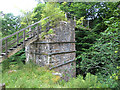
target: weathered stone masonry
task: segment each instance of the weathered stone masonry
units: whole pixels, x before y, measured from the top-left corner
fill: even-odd
[[[76,67],[75,69],[76,64],[75,59],[74,61],[76,55],[75,52],[75,25],[73,21],[72,20],[69,22],[61,21],[59,25],[59,26],[56,27],[52,29],[54,32],[53,34],[45,35],[45,38],[41,40],[41,39],[38,40],[33,43],[29,44],[31,45],[26,46],[26,61],[32,60],[37,64],[41,66],[49,66],[50,69],[54,69],[55,71],[60,72],[63,76],[62,78],[67,81],[71,77],[75,77],[76,75]]]

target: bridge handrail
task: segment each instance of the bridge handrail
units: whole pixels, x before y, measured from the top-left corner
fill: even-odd
[[[56,14],[49,16],[35,23],[28,26],[26,28],[24,28],[8,36],[1,39],[4,40],[12,36],[15,35],[35,25],[39,24],[42,20],[45,20],[55,15],[58,14],[57,12]],[[62,12],[62,11],[61,11]],[[60,12],[59,13],[60,13]]]
[[[53,15],[49,16],[33,24],[32,24],[26,27],[26,28],[24,28],[12,34],[1,39],[2,44],[3,43],[2,46],[0,46],[1,49],[2,49],[2,52],[5,52],[7,57],[8,50],[11,44],[10,43],[12,42],[7,40],[9,40],[8,38],[11,38],[12,36],[17,35],[15,36],[15,42],[12,43],[13,46],[14,44],[18,46],[18,45],[21,39],[24,39],[22,41],[23,42],[23,46],[25,46],[25,40],[27,36],[26,35],[31,35],[31,31],[32,31],[33,36],[32,37],[34,37],[34,34],[38,36],[38,35],[41,32],[38,30],[39,27],[38,26],[39,23],[41,23],[41,21],[46,20],[46,19],[49,19],[50,17],[54,16],[54,15],[59,14],[60,12]],[[31,29],[31,27],[37,25],[36,29],[37,28],[38,29],[33,31],[32,30],[30,31],[30,30],[26,32],[25,30],[27,30],[27,29]],[[19,37],[19,34],[21,34],[21,32],[24,32],[22,33],[22,37],[21,36]],[[51,20],[47,21],[50,22]],[[12,39],[13,42],[14,40]],[[41,25],[40,25],[41,28]],[[3,42],[4,41],[4,43]],[[18,43],[16,44],[16,43]],[[62,11],[61,11],[62,12]],[[45,25],[46,26],[46,25]],[[28,39],[28,38],[27,38]],[[9,44],[9,45],[8,45]],[[9,47],[8,46],[9,46]]]
[[[3,40],[4,40],[10,37],[12,37],[12,36],[17,34],[33,26],[39,24],[42,20],[41,20],[37,22],[28,26],[27,27],[20,30],[2,39]],[[44,20],[48,19],[50,17],[47,17],[43,19]]]

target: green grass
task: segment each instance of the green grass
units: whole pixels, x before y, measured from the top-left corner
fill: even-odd
[[[9,69],[7,69],[3,71],[3,75],[2,80],[4,84],[5,82],[6,88],[99,88],[103,87],[104,88],[109,86],[105,84],[103,85],[97,81],[97,77],[93,75],[89,74],[87,74],[85,81],[82,76],[78,76],[77,78],[72,78],[67,82],[63,81],[65,80],[60,80],[60,77],[58,76],[53,75],[52,72],[56,72],[52,70],[51,71],[49,70],[45,67],[40,67],[36,65],[30,64],[26,64],[28,65],[20,65],[22,66],[16,65],[10,65]]]
[[[52,74],[53,71],[46,70],[46,68],[42,67],[40,67],[30,64],[26,65],[23,65],[21,68],[17,65],[12,65],[9,67],[11,68],[4,71],[3,72],[3,76],[2,81],[6,84],[6,88],[32,88],[30,87],[34,88],[38,88],[49,87],[51,86],[52,88],[52,84],[53,86],[55,82],[54,79],[55,76],[53,75]]]

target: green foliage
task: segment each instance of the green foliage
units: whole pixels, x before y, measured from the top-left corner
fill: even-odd
[[[45,4],[39,3],[34,9],[32,15],[31,16],[34,22],[35,22],[39,21],[42,17],[42,13],[43,9],[45,6]]]
[[[55,71],[51,71],[47,70],[48,69],[44,67],[40,67],[32,63],[28,63],[30,64],[22,65],[20,69],[18,65],[10,65],[10,68],[7,70],[3,72],[2,82],[4,82],[6,86],[6,88],[108,88],[109,86],[109,85],[104,83],[104,84],[99,82],[97,79],[97,76],[91,75],[89,72],[87,75],[85,79],[85,81],[82,76],[79,75],[77,78],[73,78],[73,80],[71,77],[70,81],[66,82],[64,80],[60,80],[60,78],[61,77],[57,76],[51,74]]]
[[[77,74],[82,74],[83,76],[85,72],[82,68],[78,67],[81,66],[81,62],[80,64],[81,60],[82,59],[78,57],[82,56],[80,55],[88,51],[91,46],[95,43],[97,37],[98,39],[99,35],[92,31],[87,30],[80,28],[82,29],[76,28],[75,35],[76,33],[76,38],[75,38],[77,42],[76,43],[76,48],[77,52],[76,50],[77,58],[77,62],[76,60],[77,64],[77,68],[76,66],[77,70]]]
[[[84,51],[90,48],[88,47],[91,47],[95,41],[98,36],[95,32],[92,32],[88,30],[76,28],[76,39],[77,43],[76,44],[76,48],[78,53],[76,54],[83,54],[81,53],[86,52]]]
[[[6,13],[8,14],[4,14],[4,16],[0,19],[0,23],[1,21],[2,23],[1,27],[2,37],[4,37],[13,33],[17,31],[20,27],[20,18],[17,16],[15,16],[11,13]]]
[[[120,19],[115,17],[112,17],[108,19],[109,20],[104,23],[109,27],[105,30],[106,31],[101,33],[101,38],[97,39],[96,43],[91,47],[90,48],[87,52],[85,52],[77,58],[81,58],[81,62],[79,63],[81,63],[80,68],[87,73],[88,72],[98,75],[100,77],[102,74],[102,78],[106,79],[108,76],[112,76],[113,73],[117,73],[119,71],[116,69],[117,65],[118,67],[120,62],[119,58],[120,59],[118,51],[119,51],[119,42],[118,42],[120,38],[119,39],[119,35],[120,31],[118,27],[119,27],[119,21]]]
[[[108,82],[104,82],[105,81],[101,82],[97,79],[97,76],[93,75],[92,75],[89,73],[88,72],[86,76],[84,80],[83,77],[79,75],[75,80],[75,78],[70,80],[70,81],[64,84],[66,86],[64,87],[73,88],[111,88],[111,85],[112,84],[110,83],[114,84],[115,86],[112,85],[113,87],[112,88],[116,88],[114,87],[117,85],[117,83],[113,83],[111,82],[115,81],[114,80],[109,83],[107,83],[111,80],[113,79],[109,79]]]
[[[59,3],[54,3],[48,2],[50,3],[42,4],[38,4],[36,8],[32,12],[24,13],[24,15],[21,19],[21,21],[22,27],[26,27],[26,25],[28,25],[52,15],[54,15],[48,19],[44,21],[42,21],[42,27],[43,29],[47,29],[47,27],[43,25],[49,25],[49,30],[46,32],[42,33],[41,37],[44,38],[44,35],[53,33],[53,30],[51,29],[50,28],[55,26],[60,20],[65,20],[65,13],[60,11],[62,10],[68,13],[68,17],[72,18],[72,20],[75,15],[77,24],[76,29],[76,38],[77,44],[76,42],[77,56],[77,64],[79,71],[83,74],[87,74],[84,80],[82,76],[78,76],[75,80],[75,78],[70,80],[69,82],[61,81],[56,84],[53,82],[57,82],[57,79],[53,77],[51,73],[47,72],[45,69],[37,67],[34,65],[29,65],[23,66],[23,62],[25,59],[25,55],[24,50],[15,54],[15,55],[6,60],[2,63],[3,71],[3,82],[4,80],[8,88],[9,87],[14,87],[25,88],[23,87],[29,88],[27,87],[34,88],[39,87],[41,88],[46,87],[51,88],[56,87],[60,88],[64,87],[69,88],[115,88],[119,85],[115,82],[117,81],[119,84],[118,80],[119,82],[120,71],[118,67],[120,66],[120,42],[119,44],[120,38],[120,20],[119,18],[120,14],[120,9],[117,8],[117,5],[119,5],[119,2],[111,3],[113,2],[106,2],[108,3],[102,2],[95,2],[91,3],[89,2],[85,3],[85,2],[80,3],[76,2],[65,2],[58,4]],[[16,31],[19,27],[20,26],[19,19],[18,17],[14,17],[14,16],[10,14],[6,14],[3,19],[2,17],[1,19],[2,23],[2,32],[3,36],[5,36],[11,34]],[[84,17],[85,19],[91,17],[92,19],[90,26],[92,29],[91,31],[81,28],[81,20],[83,20],[79,17]],[[86,73],[92,73],[98,75],[96,76],[92,75]],[[14,70],[10,72],[9,71],[9,70]],[[32,83],[30,82],[33,81]]]
[[[33,23],[34,23],[32,15],[34,14],[30,11],[27,11],[21,10],[22,14],[21,18],[20,16],[21,22],[20,21],[21,25],[21,28],[24,28]]]
[[[0,30],[0,40],[2,37],[2,32]]]
[[[94,20],[92,22],[92,26],[93,30],[99,34],[101,32],[105,31],[107,29],[107,25],[103,22],[107,20],[105,19],[108,19],[114,16],[117,17],[120,15],[116,14],[118,11],[116,12],[117,8],[117,4],[118,6],[119,2],[113,2],[115,3],[111,2],[99,2],[101,3],[96,3],[95,6],[90,8],[90,10],[89,15],[92,15],[90,13],[93,12],[91,13],[95,12],[94,13],[92,16],[94,15],[95,19],[94,17]],[[95,18],[95,14],[97,15]],[[97,9],[99,10],[94,10]]]
[[[106,78],[103,78],[102,74],[101,76],[98,76],[98,80],[101,84],[102,82],[103,87],[105,85],[107,85],[107,87],[112,88],[116,88],[116,90],[119,90],[119,83],[114,80],[115,79],[110,78],[110,75],[106,76]]]
[[[78,20],[80,17],[86,16],[87,10],[92,6],[90,4],[82,2],[64,2],[60,4],[60,8],[64,11],[68,13],[69,13],[70,13],[70,17],[73,18],[75,15]],[[68,15],[69,18],[69,14]]]
[[[82,63],[81,67],[83,70],[83,67],[85,71],[88,72],[92,70],[94,70],[91,72],[100,72],[104,74],[107,74],[109,71],[109,73],[113,73],[113,69],[114,71],[115,69],[114,67],[119,64],[116,64],[120,62],[116,59],[118,59],[118,54],[117,54],[113,51],[115,51],[119,48],[116,48],[118,44],[118,43],[113,40],[111,40],[111,38],[109,38],[112,37],[113,39],[113,35],[115,34],[111,33],[109,34],[111,35],[109,36],[111,37],[105,36],[106,37],[98,39],[98,41],[94,44],[96,45],[94,45],[90,48],[91,50],[89,52],[85,53],[81,56],[82,60],[82,62],[80,63]]]
[[[51,28],[48,32],[48,34],[53,34],[53,30]]]
[[[117,12],[114,11],[117,9],[117,5],[119,5],[119,2],[62,2],[64,3],[60,3],[60,8],[64,11],[68,13],[68,17],[73,18],[75,16],[77,21],[79,21],[80,17],[86,16],[85,17],[85,19],[90,18],[93,20],[90,20],[90,26],[93,30],[94,31],[98,33],[99,35],[99,33],[104,31],[107,28],[105,24],[104,23],[105,20],[111,17],[116,14],[117,17],[118,16],[120,15],[115,13]]]
[[[62,13],[62,11],[59,7],[57,3],[49,2],[48,2],[43,9],[42,14],[42,27],[45,28],[45,25],[48,24],[49,24],[49,28],[50,26],[54,27],[59,21],[64,20],[65,20],[65,15],[63,11]],[[43,20],[44,18],[48,17],[49,17],[49,19]]]
[[[4,60],[2,63],[2,70],[4,70],[9,69],[9,65],[10,65],[8,60]]]
[[[40,67],[33,64],[29,64],[25,65],[22,65],[20,70],[17,65],[13,66],[13,64],[10,69],[5,71],[3,74],[2,82],[3,80],[4,84],[5,82],[6,88],[39,88],[50,87],[51,84],[54,85],[54,81],[51,79],[55,78],[53,74],[52,76],[52,73],[44,68],[45,67]]]
[[[2,71],[3,71],[10,68],[10,65],[18,65],[20,69],[21,67],[25,62],[25,58],[26,60],[24,49],[22,49],[22,50],[18,52],[9,58],[3,61],[2,64]]]
[[[114,78],[115,80],[119,80],[120,72],[120,66],[117,66],[118,72],[111,74],[113,75],[109,78]]]

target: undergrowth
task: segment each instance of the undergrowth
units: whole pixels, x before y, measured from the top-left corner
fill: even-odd
[[[79,75],[77,78],[72,78],[67,82],[63,80],[58,76],[53,75],[52,73],[56,71],[51,70],[51,71],[49,70],[45,67],[40,67],[32,63],[28,64],[24,65],[24,64],[19,66],[19,65],[15,64],[17,65],[10,65],[9,69],[5,69],[3,72],[2,77],[3,75],[2,80],[2,82],[5,83],[7,89],[8,88],[108,88],[109,86],[110,85],[101,83],[97,80],[97,76],[92,75],[89,73],[87,74],[85,79],[83,79],[83,77]]]

